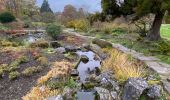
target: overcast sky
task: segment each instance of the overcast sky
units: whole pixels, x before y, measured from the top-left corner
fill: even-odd
[[[59,12],[63,11],[64,6],[68,4],[74,5],[77,9],[78,8],[82,7],[86,9],[87,11],[92,12],[101,11],[101,3],[100,5],[101,1],[102,0],[48,0],[51,8],[54,12],[58,12],[61,11]],[[40,6],[42,5],[43,0],[37,0],[37,5]]]

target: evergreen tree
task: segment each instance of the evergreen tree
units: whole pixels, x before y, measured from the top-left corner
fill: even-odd
[[[48,12],[53,13],[47,0],[44,0],[40,10],[41,13],[47,13]]]
[[[124,15],[129,15],[135,13],[135,11],[134,10],[137,4],[137,0],[124,0],[124,2],[120,4],[121,6],[120,10],[121,8],[121,13]]]
[[[120,15],[119,6],[117,3],[117,0],[102,0],[101,2],[103,11],[102,12],[107,15],[111,15],[115,16],[116,15]]]

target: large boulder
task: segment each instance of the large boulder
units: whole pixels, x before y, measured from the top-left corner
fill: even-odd
[[[157,98],[161,97],[161,86],[159,85],[155,85],[151,86],[148,90],[147,95],[152,99],[159,99]]]
[[[148,84],[146,80],[142,78],[129,78],[124,87],[123,95],[122,100],[138,100],[140,96],[141,96],[144,90],[148,88]]]
[[[93,42],[91,43],[96,44],[102,48],[112,47],[112,44],[111,43],[104,40],[98,39],[96,38],[91,41]]]
[[[91,44],[89,48],[90,50],[94,52],[103,60],[107,58],[107,54],[103,53],[101,47],[99,47],[99,46],[95,44]]]

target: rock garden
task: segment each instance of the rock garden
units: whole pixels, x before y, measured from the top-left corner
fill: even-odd
[[[150,68],[142,61],[133,57],[130,55],[116,48],[110,43],[100,39],[83,37],[71,33],[63,32],[55,38],[51,38],[48,34],[44,33],[40,33],[28,34],[20,36],[15,37],[11,37],[11,35],[3,34],[3,39],[1,39],[1,50],[0,54],[1,59],[0,61],[1,67],[0,71],[1,79],[1,87],[0,98],[3,100],[13,99],[34,100],[44,100],[42,99],[51,100],[113,100],[164,100],[169,98],[168,93],[164,87],[161,76],[154,70]]]

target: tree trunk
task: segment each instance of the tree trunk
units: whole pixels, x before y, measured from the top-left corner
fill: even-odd
[[[149,33],[147,37],[150,41],[157,41],[161,39],[160,32],[160,30],[163,19],[165,12],[159,12],[161,13],[157,13],[155,16],[155,18]]]

